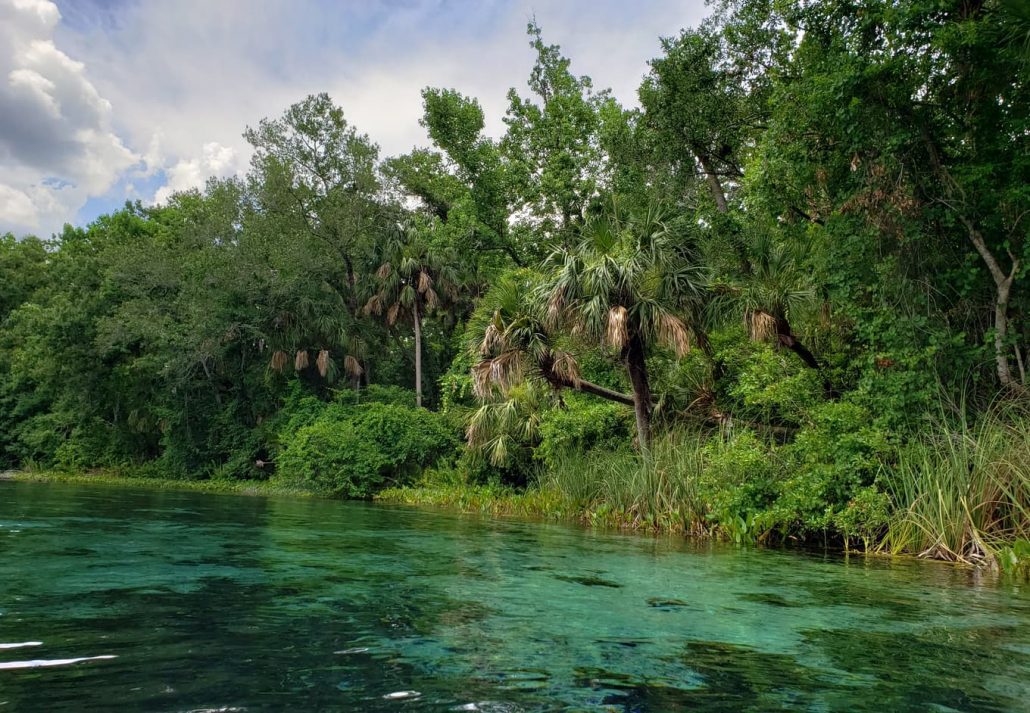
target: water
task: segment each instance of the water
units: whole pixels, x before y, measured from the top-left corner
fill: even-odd
[[[1026,710],[1030,695],[1030,594],[1025,586],[980,582],[975,573],[933,563],[903,563],[709,546],[693,548],[680,541],[595,533],[568,527],[480,519],[362,504],[0,482],[0,710],[9,711],[360,710],[364,711],[679,710]]]

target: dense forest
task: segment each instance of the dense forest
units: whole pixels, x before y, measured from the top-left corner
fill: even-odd
[[[1018,0],[720,0],[706,23],[662,39],[631,109],[582,75],[535,23],[528,27],[533,56],[527,87],[509,91],[502,137],[489,137],[481,103],[450,88],[425,88],[423,124],[433,145],[387,158],[326,94],[310,96],[244,132],[254,154],[249,172],[151,206],[137,203],[47,240],[7,234],[0,243],[0,465],[15,468],[214,481],[268,481],[338,496],[442,504],[753,541],[807,541],[1013,567],[1030,560],[1030,410],[1027,405],[1030,286],[1030,6]]]

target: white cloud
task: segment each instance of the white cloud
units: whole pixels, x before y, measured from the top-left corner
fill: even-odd
[[[157,190],[154,197],[155,202],[165,202],[173,193],[193,188],[198,188],[203,186],[209,176],[223,176],[234,171],[237,166],[237,154],[234,149],[215,142],[208,142],[202,148],[202,155],[198,158],[178,161],[175,165],[166,170],[167,183]]]
[[[252,152],[241,135],[245,127],[274,116],[309,93],[328,91],[353,124],[380,144],[386,156],[429,143],[421,125],[421,90],[425,85],[451,87],[480,99],[487,114],[488,132],[501,134],[509,86],[523,92],[533,57],[524,28],[533,16],[542,25],[546,42],[561,44],[576,73],[592,75],[598,88],[611,87],[622,103],[631,104],[648,59],[660,53],[658,38],[697,23],[706,12],[702,0],[582,0],[544,4],[533,0],[371,0],[362,3],[331,0],[157,0],[113,3],[84,0],[59,0],[65,20],[53,3],[42,0],[0,0],[0,180],[32,201],[37,225],[50,228],[72,217],[88,196],[105,194],[110,204],[128,196],[130,181],[142,199],[164,200],[174,191],[202,185],[210,175],[236,175],[247,163]],[[13,199],[0,204],[0,229],[30,225],[19,198],[16,223]],[[53,175],[75,184],[59,188],[42,183]],[[167,183],[157,187],[153,177],[162,171]]]
[[[87,198],[107,191],[125,169],[138,160],[111,128],[112,107],[86,76],[86,66],[57,48],[53,36],[61,16],[56,5],[46,0],[0,0],[0,159],[5,185],[0,197],[0,228],[49,233],[71,218]]]
[[[13,225],[32,225],[38,223],[37,210],[31,198],[23,191],[4,184],[0,184],[0,222],[9,223]]]

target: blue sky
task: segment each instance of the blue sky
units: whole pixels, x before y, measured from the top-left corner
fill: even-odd
[[[488,116],[488,131],[500,133],[508,88],[523,89],[533,58],[524,31],[534,16],[543,28],[546,41],[561,44],[577,73],[590,75],[598,88],[610,87],[622,102],[631,105],[648,60],[659,53],[659,38],[697,24],[707,11],[701,0],[567,0],[562,2],[417,0],[0,0],[0,232],[51,234],[66,222],[82,225],[129,200],[160,201],[175,191],[203,185],[207,177],[239,174],[247,169],[250,154],[242,130],[313,92],[328,91],[352,123],[379,143],[385,156],[429,144],[418,119],[421,113],[419,92],[426,85],[452,87],[480,99]]]

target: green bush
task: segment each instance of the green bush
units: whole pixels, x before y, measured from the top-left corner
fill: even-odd
[[[568,395],[566,399],[566,408],[556,408],[545,412],[540,419],[539,431],[541,440],[533,455],[552,470],[569,455],[575,453],[583,453],[595,449],[611,452],[625,451],[631,448],[634,431],[633,414],[628,407],[591,398]]]
[[[355,499],[370,498],[383,487],[411,483],[423,468],[431,467],[455,455],[459,440],[440,415],[423,409],[414,409],[388,404],[370,403],[346,408],[329,408],[312,424],[301,427],[282,452],[278,460],[279,478],[301,481],[325,493]]]
[[[751,539],[768,530],[771,524],[769,512],[783,477],[782,466],[775,451],[759,440],[752,431],[742,430],[727,438],[713,436],[701,451],[707,467],[699,475],[698,493],[707,510],[707,519],[738,540]]]
[[[824,400],[824,387],[820,373],[803,365],[796,355],[787,350],[775,350],[768,344],[751,341],[741,333],[729,331],[718,336],[716,359],[722,366],[723,375],[718,386],[718,391],[738,420],[758,421],[766,423],[801,424],[812,410]]]
[[[376,403],[387,404],[412,408],[416,408],[416,395],[413,390],[391,385],[370,384],[358,390],[348,389],[337,392],[335,402],[342,404],[349,405],[364,403]]]
[[[852,502],[864,489],[873,485],[885,460],[894,452],[885,433],[874,426],[871,414],[861,406],[845,402],[830,402],[813,409],[811,421],[797,435],[793,443],[783,449],[789,474],[783,482],[775,510],[775,520],[793,533],[855,527],[855,515],[844,515]],[[875,526],[871,521],[862,526],[867,530]],[[878,508],[865,508],[871,513]]]

